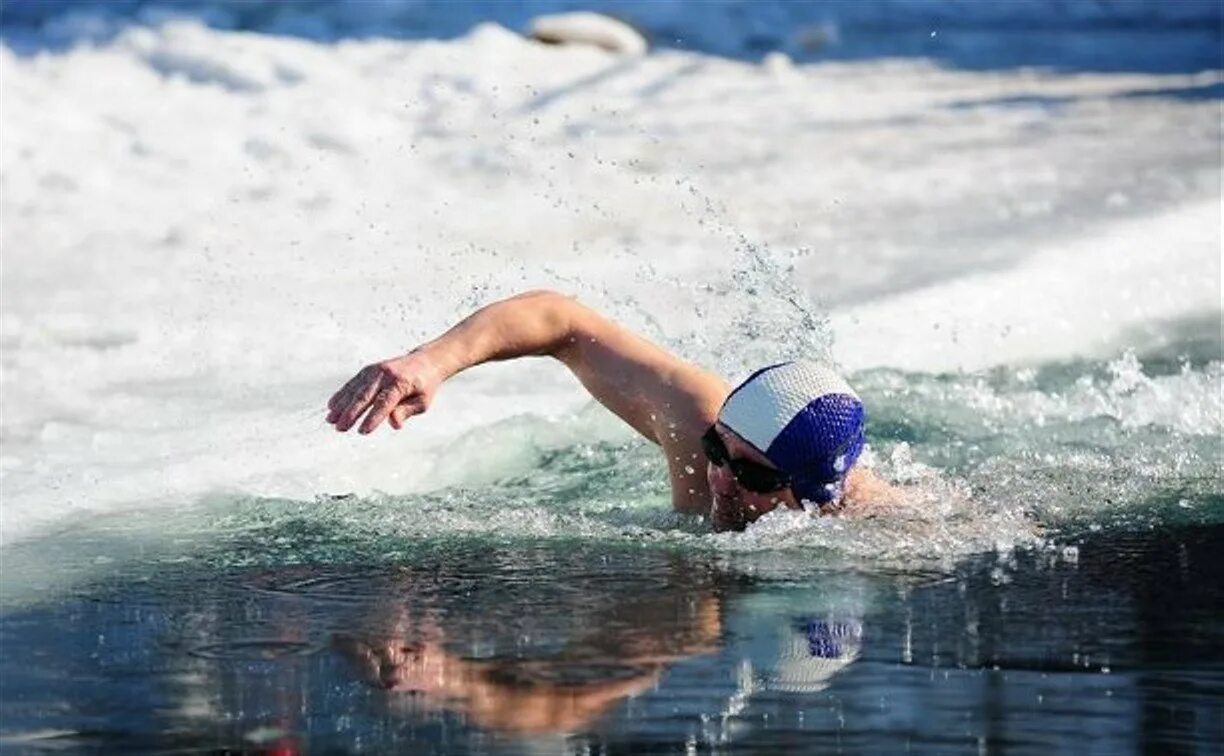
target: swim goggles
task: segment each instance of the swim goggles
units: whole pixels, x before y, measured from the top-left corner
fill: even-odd
[[[747,460],[731,458],[727,447],[715,428],[711,426],[700,438],[704,452],[709,461],[717,467],[728,465],[737,482],[746,490],[757,493],[768,493],[789,487],[791,483],[791,477],[783,471]]]

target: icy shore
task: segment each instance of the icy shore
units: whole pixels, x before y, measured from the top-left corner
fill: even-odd
[[[728,325],[728,313],[743,313],[766,333],[753,346],[765,350],[796,334],[787,316],[758,311],[784,277],[831,311],[836,356],[850,368],[895,367],[931,372],[1115,354],[1130,332],[1211,317],[1220,311],[1219,113],[1217,72],[1179,75],[956,71],[902,60],[827,64],[782,70],[674,50],[626,62],[595,49],[544,47],[493,25],[451,41],[348,40],[331,43],[212,29],[193,22],[172,22],[37,56],[0,47],[3,298],[2,537],[8,541],[77,511],[97,511],[152,497],[173,502],[218,489],[308,497],[320,492],[413,490],[429,482],[433,452],[463,431],[518,414],[564,415],[585,401],[569,377],[544,365],[495,367],[464,378],[409,435],[381,435],[360,444],[324,431],[321,406],[333,386],[359,365],[406,349],[492,297],[535,285],[566,289],[715,368],[739,370],[746,334]],[[830,333],[799,334],[816,345]]]

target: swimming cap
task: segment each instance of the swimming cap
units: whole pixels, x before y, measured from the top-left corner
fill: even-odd
[[[793,361],[770,366],[757,371],[732,391],[720,410],[718,420],[763,454],[777,467],[791,476],[792,490],[797,498],[821,504],[836,500],[841,494],[844,477],[861,453],[864,443],[865,410],[858,396],[840,375],[826,365],[805,361]]]
[[[863,629],[860,621],[852,618],[837,619],[797,618],[783,630],[778,656],[768,681],[768,687],[773,690],[801,693],[816,693],[825,689],[835,675],[857,660],[861,653]]]

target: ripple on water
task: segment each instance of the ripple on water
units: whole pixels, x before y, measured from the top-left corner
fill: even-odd
[[[318,573],[302,576],[266,575],[243,583],[241,588],[254,592],[320,601],[346,603],[364,603],[386,596],[393,591],[403,576],[397,571],[370,570],[358,572]]]
[[[219,660],[266,661],[289,657],[306,656],[317,652],[323,648],[320,644],[277,639],[252,638],[227,640],[190,646],[185,650],[189,655],[201,658]]]

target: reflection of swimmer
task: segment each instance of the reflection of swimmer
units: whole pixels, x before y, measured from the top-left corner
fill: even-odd
[[[851,619],[834,620],[802,619],[794,622],[784,630],[777,660],[766,684],[769,689],[800,693],[815,693],[825,689],[833,677],[855,661],[861,652],[862,642],[862,626],[859,621]]]
[[[648,439],[660,445],[667,458],[674,507],[681,511],[708,513],[716,529],[739,529],[778,506],[796,509],[806,506],[822,513],[858,513],[896,498],[891,488],[856,463],[864,444],[864,407],[852,388],[826,364],[787,362],[762,368],[734,389],[719,377],[677,357],[567,297],[551,292],[531,292],[488,306],[413,352],[365,367],[330,398],[328,421],[345,432],[361,421],[360,432],[369,433],[385,421],[398,430],[408,418],[426,411],[440,385],[454,374],[484,362],[527,356],[552,356],[567,365],[594,397]],[[694,463],[703,457],[708,461],[703,475]]]
[[[764,691],[807,694],[819,693],[829,686],[833,678],[857,660],[861,652],[862,640],[862,624],[856,619],[825,620],[807,618],[794,620],[783,625],[777,656],[766,675],[755,674],[751,661],[745,658],[741,664],[737,692],[727,700],[720,717],[724,726],[731,717],[740,715],[750,704],[755,695]]]
[[[391,692],[420,694],[416,702],[428,708],[444,708],[462,713],[480,727],[507,733],[534,734],[553,732],[571,732],[585,727],[618,701],[644,692],[656,683],[661,668],[653,665],[610,680],[560,683],[532,679],[525,671],[496,662],[463,659],[435,643],[407,644],[396,638],[367,639],[338,635],[334,643],[349,658],[354,661],[367,681]]]
[[[467,659],[447,649],[445,631],[432,619],[415,619],[402,608],[393,632],[372,634],[336,634],[333,645],[354,663],[366,682],[393,693],[415,694],[413,698],[400,700],[408,706],[460,712],[478,726],[495,731],[524,735],[573,732],[587,727],[619,702],[653,688],[668,663],[715,650],[721,630],[718,599],[711,594],[698,598],[684,627],[667,626],[667,636],[655,638],[644,627],[632,632],[592,629],[599,637],[581,637],[570,647],[544,659]]]

